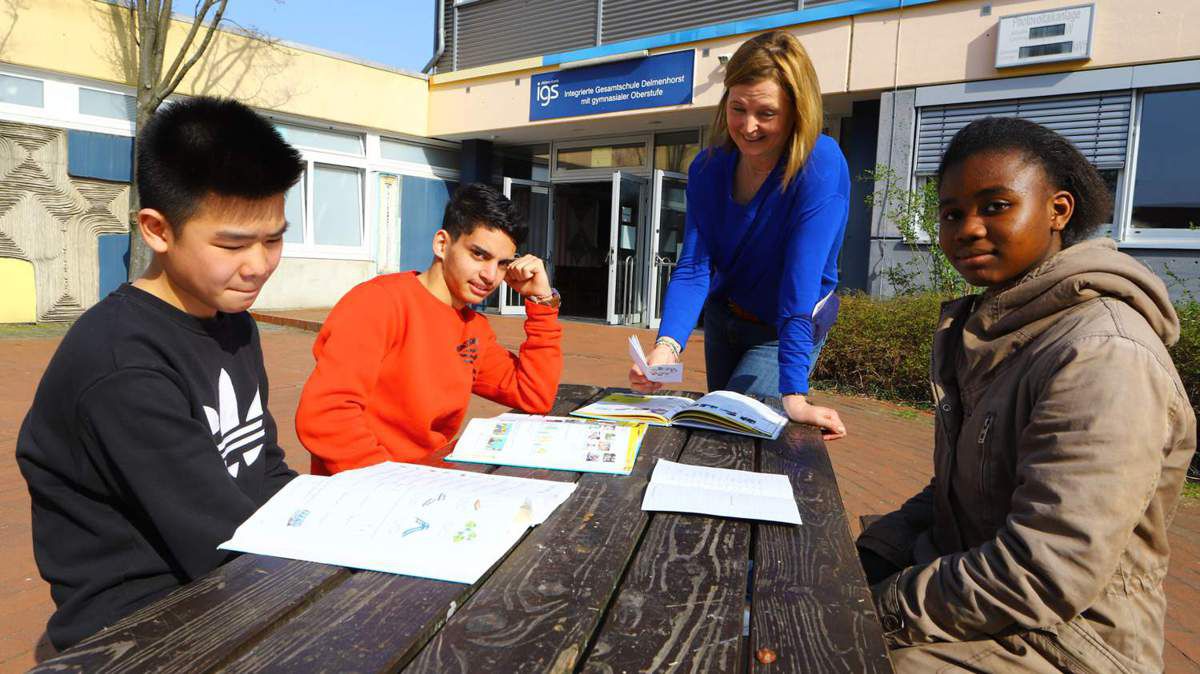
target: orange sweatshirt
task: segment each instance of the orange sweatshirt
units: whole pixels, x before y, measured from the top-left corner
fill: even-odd
[[[526,302],[525,338],[518,357],[499,345],[486,318],[470,309],[456,310],[436,298],[419,282],[415,271],[381,276],[356,286],[339,301],[326,320],[312,348],[317,364],[304,388],[295,419],[299,438],[312,455],[312,473],[326,475],[390,460],[435,464],[462,424],[471,393],[532,413],[548,413],[554,401],[562,370],[561,331],[556,309]]]

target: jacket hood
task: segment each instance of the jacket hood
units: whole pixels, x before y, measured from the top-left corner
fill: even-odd
[[[1178,340],[1180,324],[1164,283],[1150,270],[1133,258],[1118,251],[1115,242],[1105,237],[1078,243],[1057,253],[1014,284],[998,290],[990,290],[978,297],[976,309],[965,322],[963,330],[963,346],[970,370],[976,373],[989,370],[1010,354],[1039,335],[1053,323],[1062,312],[1101,296],[1121,301],[1142,315],[1166,346],[1171,346]]]

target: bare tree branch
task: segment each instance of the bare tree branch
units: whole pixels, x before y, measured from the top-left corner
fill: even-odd
[[[174,79],[182,64],[209,10],[215,4],[216,0],[198,0],[194,10],[193,20],[188,32],[181,45],[171,65],[162,78],[162,82],[170,82]]]
[[[212,40],[218,31],[218,27],[222,19],[228,0],[220,0],[212,21],[207,27],[207,31],[199,47],[170,82],[167,91],[174,91],[179,85],[190,70],[206,52]],[[182,46],[180,50],[181,57],[190,45],[190,43]],[[201,21],[201,17],[197,16],[193,23],[193,30]],[[205,9],[205,14],[212,4],[212,0],[206,0]]]

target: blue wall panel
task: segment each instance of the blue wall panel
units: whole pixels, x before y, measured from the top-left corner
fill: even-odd
[[[130,240],[128,234],[106,234],[98,236],[99,277],[99,287],[98,298],[102,299],[127,280],[129,260],[129,244]]]
[[[133,138],[97,133],[68,130],[68,174],[73,177],[98,179],[119,182],[131,182]]]
[[[431,247],[434,234],[440,229],[446,205],[458,183],[437,179],[402,176],[401,214],[401,230],[399,258],[401,270],[426,270],[432,259]]]

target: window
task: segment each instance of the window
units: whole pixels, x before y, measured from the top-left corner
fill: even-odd
[[[458,151],[450,148],[436,147],[405,142],[383,138],[380,143],[380,155],[382,159],[408,162],[448,169],[458,170],[460,163]]]
[[[135,99],[130,96],[115,93],[80,87],[78,98],[78,110],[80,114],[84,114],[116,119],[133,121],[135,117]]]
[[[276,124],[280,133],[301,152],[305,169],[299,181],[288,190],[285,196],[285,215],[290,225],[284,237],[286,256],[351,259],[369,259],[370,255],[365,204],[367,200],[366,178],[368,165],[365,155],[364,137],[360,134],[303,127],[287,124]]]
[[[33,107],[43,107],[44,102],[43,83],[37,80],[0,74],[0,102]]]
[[[313,181],[314,241],[319,246],[346,246],[357,247],[362,245],[363,239],[362,173],[356,169],[318,164],[315,168]]]
[[[557,170],[625,168],[643,168],[646,164],[646,142],[636,142],[623,144],[559,149],[557,155]]]
[[[361,135],[350,133],[304,127],[287,124],[277,124],[276,127],[284,138],[291,144],[299,148],[310,148],[316,150],[333,152],[358,156],[364,156],[363,139]]]
[[[306,198],[305,200],[307,170],[287,192],[285,196],[285,217],[288,223],[288,228],[284,236],[285,243],[292,243],[303,244],[305,240],[305,222]]]
[[[654,168],[679,173],[686,173],[693,159],[700,152],[700,134],[698,130],[658,133],[655,137],[654,160]]]
[[[1130,225],[1133,235],[1153,234],[1155,230],[1176,230],[1176,236],[1184,231],[1200,228],[1200,166],[1195,162],[1200,153],[1200,129],[1194,123],[1200,115],[1200,89],[1170,91],[1153,91],[1143,94],[1139,127],[1140,131],[1135,164],[1136,170],[1132,188],[1132,211]]]

